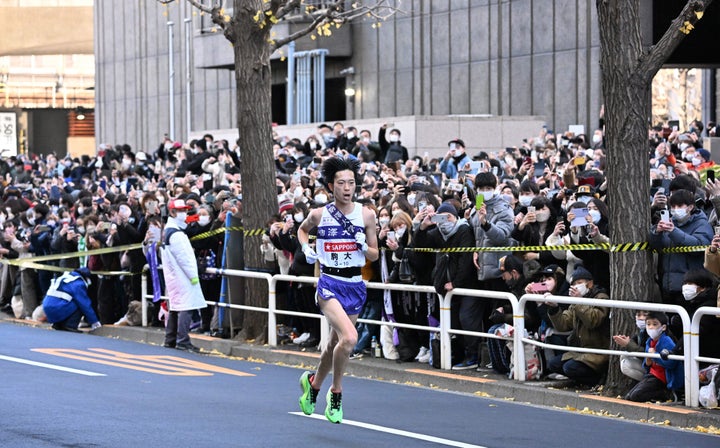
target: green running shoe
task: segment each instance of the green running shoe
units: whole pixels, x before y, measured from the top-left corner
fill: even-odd
[[[299,382],[303,392],[299,399],[299,404],[302,411],[305,415],[310,415],[314,412],[317,396],[319,391],[313,388],[311,384],[312,377],[315,375],[306,370],[301,376]]]
[[[342,422],[343,415],[342,406],[342,393],[334,393],[329,389],[326,398],[327,404],[325,412],[325,416],[330,422],[338,424]]]

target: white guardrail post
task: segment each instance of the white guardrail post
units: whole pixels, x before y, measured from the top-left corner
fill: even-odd
[[[690,350],[691,354],[690,359],[690,370],[691,394],[689,406],[695,407],[699,407],[699,364],[701,361],[705,362],[720,363],[720,359],[704,358],[700,358],[699,343],[699,338],[700,322],[703,316],[708,315],[720,316],[720,308],[714,307],[699,307],[693,315],[690,327]]]
[[[144,328],[148,326],[147,302],[147,279],[148,267],[146,264],[143,268],[141,275],[142,276],[141,285],[141,309],[142,317],[141,324]]]

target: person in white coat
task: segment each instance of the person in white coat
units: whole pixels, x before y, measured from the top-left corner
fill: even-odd
[[[169,216],[163,234],[163,245],[161,251],[161,255],[169,312],[166,318],[166,330],[164,346],[177,349],[198,352],[199,348],[192,345],[189,334],[193,311],[206,307],[206,303],[199,282],[199,276],[195,254],[188,237],[185,233],[187,212],[191,208],[181,199],[175,199],[168,202],[168,212]]]

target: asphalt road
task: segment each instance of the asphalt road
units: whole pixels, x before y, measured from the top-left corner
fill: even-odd
[[[301,369],[185,352],[150,345],[83,334],[75,334],[0,322],[0,372],[2,379],[0,445],[10,447],[264,447],[296,446],[341,447],[411,446],[416,447],[578,447],[720,447],[720,437],[689,432],[666,427],[550,409],[469,395],[350,377],[344,381],[344,424],[333,425],[324,419],[324,392],[319,399],[315,416],[300,415],[297,400],[300,390],[297,382]]]

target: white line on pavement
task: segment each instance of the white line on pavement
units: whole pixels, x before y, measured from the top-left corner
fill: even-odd
[[[107,376],[104,374],[89,371],[70,368],[60,366],[51,364],[44,363],[6,356],[0,354],[0,360],[4,360],[29,365],[56,370],[88,376]]]
[[[487,447],[442,438],[386,427],[373,424],[365,423],[351,420],[343,419],[341,424],[359,427],[385,433],[436,443],[448,446],[463,448],[485,448]],[[301,412],[289,412],[290,414],[299,416],[312,418],[320,420],[326,420],[325,416],[316,414],[306,415]]]

